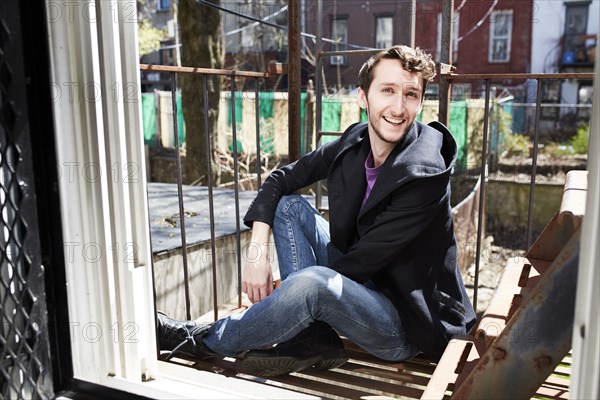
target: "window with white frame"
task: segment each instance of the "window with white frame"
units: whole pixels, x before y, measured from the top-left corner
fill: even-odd
[[[390,48],[393,44],[393,16],[381,16],[376,18],[375,46],[375,47],[381,49]]]
[[[347,43],[348,35],[348,21],[347,17],[342,19],[335,19],[331,21],[331,39],[339,43]],[[347,57],[342,55],[335,55],[330,57],[330,64],[335,65],[345,65],[347,62]],[[340,45],[336,44],[332,46],[336,50],[346,50],[346,45]]]
[[[453,56],[451,62],[456,63],[458,59],[458,50],[459,38],[458,40],[460,14],[456,13],[453,18],[452,47]],[[435,58],[436,61],[439,62],[441,57],[441,46],[442,18],[442,14],[438,12],[437,27],[437,38]]]
[[[490,22],[489,48],[488,57],[488,61],[491,63],[505,63],[510,61],[510,55],[512,31],[513,19],[513,10],[500,10],[492,12]]]
[[[588,47],[586,43],[585,35],[587,31],[589,7],[589,2],[578,2],[565,3],[565,23],[563,43],[562,56],[561,60],[563,65],[574,64],[584,62],[593,62],[593,57],[588,54]]]
[[[157,10],[160,11],[169,11],[170,9],[170,0],[157,0]]]

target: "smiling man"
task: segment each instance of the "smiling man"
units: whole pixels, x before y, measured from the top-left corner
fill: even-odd
[[[457,150],[455,142],[449,131],[440,123],[422,124],[415,120],[422,107],[426,84],[435,76],[435,65],[429,56],[417,48],[395,46],[369,57],[359,72],[358,104],[367,112],[368,122],[351,125],[339,139],[323,146],[271,174],[265,182],[244,218],[245,223],[252,227],[252,241],[264,250],[244,266],[243,289],[254,304],[242,314],[222,319],[207,327],[198,326],[189,321],[180,323],[160,314],[158,320],[161,349],[184,352],[197,357],[210,357],[216,354],[241,357],[247,371],[261,375],[278,375],[309,368],[331,368],[339,366],[347,360],[339,334],[346,337],[372,354],[385,360],[401,361],[422,352],[434,360],[438,360],[452,336],[466,334],[475,323],[474,311],[466,294],[457,264],[457,252],[451,213],[449,180]],[[328,182],[329,222],[308,202],[293,192],[326,177]],[[273,289],[268,243],[271,231],[274,235],[282,282],[279,288]]]

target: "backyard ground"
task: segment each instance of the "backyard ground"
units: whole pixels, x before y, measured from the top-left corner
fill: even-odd
[[[526,252],[523,243],[524,233],[510,226],[505,226],[500,231],[492,232],[487,231],[487,236],[483,247],[486,251],[481,258],[479,270],[477,310],[479,314],[486,308],[496,287],[504,266],[509,259],[516,257],[524,257]],[[538,155],[537,166],[536,183],[564,184],[567,172],[571,170],[587,170],[587,157],[579,155],[568,155],[558,156],[541,153]],[[525,156],[503,157],[499,162],[497,171],[490,174],[497,179],[504,179],[517,180],[521,182],[530,182],[531,157]],[[468,268],[467,275],[464,277],[468,292],[472,296],[475,278],[475,264]],[[533,232],[533,239],[538,236],[539,232]]]

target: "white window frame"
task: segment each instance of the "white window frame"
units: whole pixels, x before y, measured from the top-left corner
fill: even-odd
[[[336,33],[337,36],[341,36],[341,41],[347,43],[348,41],[348,31],[349,27],[348,25],[349,21],[348,18],[339,18],[331,20],[331,36],[333,40],[336,40],[334,33],[334,27],[337,22],[345,22],[345,31],[344,35],[340,35]],[[341,55],[334,55],[330,57],[330,61],[329,59],[331,65],[338,65],[343,66],[347,64],[347,56]],[[341,50],[345,50],[347,46],[341,45],[333,44],[334,48]]]
[[[600,281],[600,272],[597,267],[600,262],[600,251],[597,244],[600,237],[600,230],[598,222],[600,218],[600,134],[600,90],[595,90],[593,94],[588,157],[588,186],[586,202],[586,209],[581,228],[581,240],[577,287],[572,340],[573,360],[570,389],[570,398],[598,398],[600,390],[598,382],[600,351],[600,321],[597,316],[600,311],[600,296],[597,288]],[[600,53],[596,52],[595,62],[596,66],[595,77],[597,83],[600,78]]]
[[[490,19],[489,37],[488,58],[488,63],[509,63],[510,61],[512,40],[513,20],[514,22],[513,10],[497,10],[492,12]],[[498,16],[509,16],[509,27],[508,31],[506,35],[495,35],[495,29],[496,21]],[[494,58],[494,44],[495,40],[506,40],[507,51],[506,52],[506,57],[502,59],[498,59]]]
[[[112,1],[97,2],[98,11],[116,17],[92,20],[83,13],[74,13],[74,17],[47,21],[51,65],[50,72],[54,97],[53,112],[57,162],[61,172],[58,188],[61,201],[62,240],[64,244],[67,299],[70,330],[73,379],[157,399],[314,398],[291,391],[159,361],[156,352],[156,333],[147,195],[145,176],[146,168],[142,127],[139,58],[137,43],[137,25],[130,22],[130,15],[136,15],[135,3]],[[57,0],[58,5],[66,9],[68,0]]]
[[[394,16],[390,15],[375,16],[375,47],[380,49],[384,49],[392,46],[394,42]],[[389,43],[382,43],[383,41],[378,37],[379,29],[379,22],[385,20],[390,20],[391,24],[391,36],[389,39]]]

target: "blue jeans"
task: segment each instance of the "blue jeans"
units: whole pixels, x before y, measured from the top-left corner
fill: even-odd
[[[346,337],[370,353],[382,359],[399,362],[413,356],[419,351],[407,341],[402,322],[392,302],[370,283],[360,284],[327,267],[341,253],[330,244],[329,224],[310,203],[300,196],[283,196],[278,205],[273,226],[273,230],[282,280],[281,286],[265,299],[253,305],[243,313],[222,319],[213,324],[204,339],[204,344],[221,355],[234,356],[246,350],[268,347],[291,339],[315,321],[321,321],[330,325],[341,335]]]

